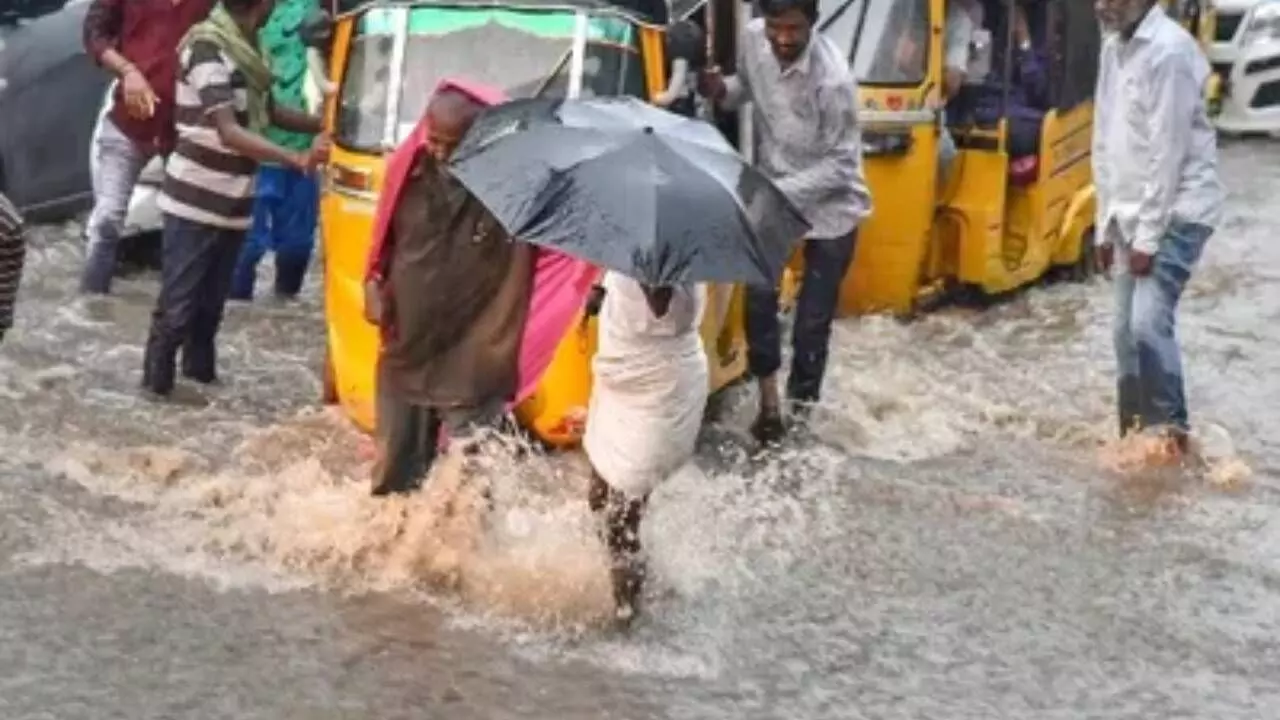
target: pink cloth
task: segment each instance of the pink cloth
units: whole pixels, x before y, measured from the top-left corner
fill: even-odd
[[[598,270],[590,264],[556,251],[536,248],[529,312],[521,339],[517,395],[507,406],[512,408],[531,396],[554,357],[556,350],[577,317],[598,274]],[[378,202],[365,281],[383,282],[392,255],[389,228],[409,171],[426,145],[428,123],[426,115],[387,160],[382,191]],[[451,89],[461,92],[487,106],[499,105],[507,99],[500,90],[456,79],[444,79],[436,86],[435,93]]]

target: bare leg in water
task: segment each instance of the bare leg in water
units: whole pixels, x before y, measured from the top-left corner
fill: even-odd
[[[630,499],[612,487],[593,471],[588,497],[589,508],[604,519],[604,538],[611,557],[611,576],[618,621],[624,625],[628,624],[635,616],[646,573],[646,567],[640,551],[639,527],[649,498]]]

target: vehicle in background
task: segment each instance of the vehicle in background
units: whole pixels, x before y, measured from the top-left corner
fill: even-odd
[[[1014,63],[999,61],[1014,50],[1014,0],[981,0],[991,39],[976,59],[968,81],[944,114],[940,111],[944,24],[949,0],[820,0],[819,28],[847,54],[860,87],[859,121],[863,129],[864,170],[877,208],[860,229],[855,261],[843,284],[839,315],[883,312],[905,316],[953,301],[998,297],[1030,285],[1059,269],[1080,280],[1092,272],[1095,196],[1090,163],[1093,105],[1101,36],[1091,2],[1057,0],[1023,4],[1033,41],[1049,61],[1047,95],[1036,152],[1018,157],[1010,151],[1010,93]],[[938,148],[944,121],[959,151],[947,178],[939,175]],[[977,100],[994,98],[999,118],[979,120],[971,110]],[[784,297],[797,293],[798,262],[784,279]]]
[[[99,119],[110,102],[111,78],[86,55],[82,43],[82,27],[88,0],[7,2],[0,16],[0,117],[4,120],[0,137],[0,188],[31,222],[55,222],[70,219],[92,207],[91,150]],[[125,264],[153,265],[160,225],[154,199],[164,168],[158,159],[146,168],[132,202],[125,230],[129,238],[121,252]]]
[[[1212,36],[1207,53],[1215,72],[1222,80],[1222,98],[1216,124],[1220,131],[1230,134],[1280,133],[1280,0],[1215,0]]]

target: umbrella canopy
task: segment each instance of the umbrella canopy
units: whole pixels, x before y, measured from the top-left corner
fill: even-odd
[[[533,99],[513,102],[485,111],[468,132],[450,162],[450,171],[486,206],[511,235],[529,243],[553,248],[652,285],[670,285],[682,282],[741,282],[774,286],[794,246],[810,228],[801,215],[768,179],[749,165],[712,125],[670,113],[633,98],[601,98],[588,100]]]

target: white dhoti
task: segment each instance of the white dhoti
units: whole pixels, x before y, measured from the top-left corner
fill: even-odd
[[[691,284],[676,287],[666,316],[655,318],[637,281],[611,272],[604,278],[605,297],[599,319],[598,347],[593,363],[594,376],[583,446],[597,474],[613,488],[636,500],[646,496],[692,458],[703,417],[709,388],[707,362],[699,330],[706,303],[705,288]]]

